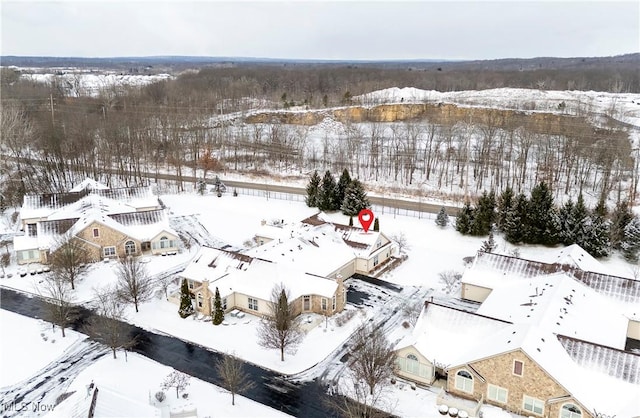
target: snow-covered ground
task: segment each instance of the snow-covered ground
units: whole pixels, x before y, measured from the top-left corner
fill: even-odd
[[[222,352],[232,352],[247,361],[288,374],[296,374],[296,378],[302,380],[314,378],[325,372],[322,368],[335,368],[329,375],[329,379],[337,376],[340,362],[336,361],[342,346],[356,327],[369,318],[376,320],[391,315],[394,309],[408,303],[421,303],[425,291],[433,288],[436,297],[446,298],[455,295],[447,295],[438,277],[441,272],[451,270],[462,272],[464,268],[463,258],[473,256],[480,247],[484,238],[461,236],[451,225],[443,229],[436,226],[433,219],[420,219],[390,214],[374,213],[380,220],[381,231],[390,235],[404,233],[410,248],[405,250],[409,256],[405,262],[381,278],[406,288],[400,293],[389,292],[371,293],[371,307],[359,308],[350,305],[347,309],[360,311],[341,328],[331,319],[326,330],[323,317],[316,315],[302,315],[308,332],[295,354],[285,354],[285,362],[280,362],[278,351],[262,349],[257,343],[256,327],[259,319],[250,315],[242,319],[227,319],[227,325],[214,326],[204,319],[181,319],[177,314],[177,306],[164,300],[163,292],[158,292],[152,300],[143,304],[139,313],[135,313],[132,307],[128,309],[128,319],[139,326],[176,336]],[[201,196],[196,193],[161,196],[173,216],[195,216],[217,240],[242,248],[259,228],[262,220],[299,221],[316,212],[315,208],[308,208],[305,203],[248,196]],[[392,389],[401,406],[393,412],[405,416],[425,416],[423,406],[434,401],[434,395],[427,390],[400,389],[399,385]],[[94,288],[114,282],[113,263],[98,263],[92,267],[88,276],[78,283],[77,299],[81,301],[91,300]],[[146,266],[152,274],[160,274],[188,261],[196,253],[194,248],[175,256],[148,256]],[[0,279],[0,284],[36,293],[43,275],[28,275],[22,279],[15,274],[11,279]],[[534,246],[519,246],[522,258],[548,261],[559,249]],[[628,277],[632,276],[632,267],[616,255],[601,261],[612,274]],[[146,387],[131,389],[146,400],[150,391],[155,391],[158,383],[169,372],[165,370],[161,372],[148,372],[149,376],[154,376]],[[387,323],[390,339],[394,342],[410,331],[398,326],[403,317],[399,314]],[[101,373],[99,368],[77,381],[80,393],[86,383]],[[110,363],[105,358],[103,368],[117,370],[130,368],[128,364]],[[498,252],[507,254],[515,248],[497,237],[499,245]],[[348,223],[348,218],[340,214],[331,214],[327,217],[338,223]],[[3,314],[0,324],[12,326],[19,321]],[[59,353],[39,363],[40,367],[57,357]],[[17,266],[9,266],[7,272],[17,273]],[[148,360],[137,359],[142,369]],[[496,410],[492,416],[502,417],[502,411]],[[30,375],[38,369],[34,368],[20,378]],[[34,333],[38,340],[41,330],[37,329]],[[320,367],[306,371],[318,363]],[[3,340],[2,347],[11,346]],[[111,381],[107,380],[102,384],[109,386]],[[14,340],[21,347],[21,340]],[[326,357],[331,361],[323,363]]]
[[[92,381],[111,399],[120,395],[124,401],[110,403],[112,416],[149,416],[149,398],[162,389],[160,385],[173,369],[134,353],[129,353],[126,360],[122,355],[116,360],[110,355],[105,355],[79,372],[73,381],[61,383],[57,389],[59,393],[74,393],[54,409],[48,416],[57,417],[76,416],[72,413],[87,406],[87,385]],[[85,339],[85,335],[68,330],[65,338],[61,337],[59,328],[52,332],[50,324],[0,309],[0,331],[3,337],[0,346],[0,393],[9,386],[16,385],[34,375],[50,363],[63,359],[69,347]],[[199,416],[254,417],[268,417],[285,416],[287,415],[241,396],[236,396],[236,405],[232,407],[230,394],[224,389],[191,377],[187,391],[188,399],[176,399],[174,389],[168,390],[166,400],[161,403],[153,402],[158,408],[158,416],[167,417],[170,409],[197,408]],[[20,412],[19,416],[39,416],[55,407],[50,397],[38,404],[25,399],[16,405],[9,404],[9,399],[1,399],[2,413]],[[147,414],[135,413],[142,411]]]
[[[449,103],[466,106],[541,112],[561,113],[573,115],[593,113],[605,115],[625,123],[640,126],[640,94],[634,93],[619,93],[567,90],[561,91],[515,88],[501,88],[481,90],[442,92],[431,90],[423,90],[411,87],[399,88],[395,87],[376,91],[354,97],[355,101],[369,106],[382,104],[401,103]]]
[[[18,383],[36,373],[48,364],[63,355],[67,349],[76,342],[86,337],[72,330],[65,330],[66,337],[62,337],[61,331],[57,326],[54,330],[50,323],[40,320],[35,320],[15,313],[0,309],[0,335],[2,335],[2,342],[0,346],[0,388]]]
[[[123,356],[115,359],[108,355],[103,357],[80,373],[76,379],[69,385],[68,392],[75,392],[73,396],[64,401],[48,417],[69,417],[87,402],[87,387],[92,381],[99,390],[98,401],[107,395],[109,400],[122,396],[127,400],[121,403],[110,402],[109,416],[134,417],[149,417],[149,406],[153,405],[159,411],[157,416],[168,417],[170,411],[180,411],[197,409],[197,416],[210,417],[218,416],[227,417],[284,417],[288,415],[241,396],[236,396],[235,405],[231,406],[231,395],[224,389],[195,378],[191,378],[185,392],[189,394],[187,399],[176,397],[175,388],[165,391],[166,399],[162,402],[156,402],[155,395],[161,388],[161,384],[174,369],[158,363],[143,356],[133,353],[125,360]]]
[[[28,73],[21,75],[22,78],[41,83],[49,83],[54,82],[58,83],[67,91],[69,95],[76,97],[83,96],[97,96],[102,93],[107,94],[126,88],[128,86],[143,86],[157,81],[171,79],[172,75],[166,74],[143,75],[133,74],[123,74],[112,72],[84,72],[76,69],[74,70],[61,70],[61,74],[41,73]]]

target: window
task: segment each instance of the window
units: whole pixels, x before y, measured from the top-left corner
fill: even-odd
[[[37,225],[35,224],[27,224],[27,226],[28,236],[32,237],[37,236]]]
[[[188,284],[189,289],[193,289],[194,287],[194,282],[190,280],[189,279]]]
[[[335,294],[332,298],[332,310],[335,311],[336,309],[336,298]]]
[[[97,228],[93,228],[93,237],[95,238],[100,236],[99,233],[99,229]]]
[[[167,237],[164,236],[160,238],[160,247],[161,249],[170,248],[170,243]]]
[[[227,310],[227,301],[226,297],[221,299],[222,310],[225,311]]]
[[[464,392],[473,393],[473,378],[470,373],[465,370],[461,370],[457,372],[455,380],[455,388]]]
[[[582,416],[581,409],[575,405],[573,404],[564,404],[561,409],[560,418],[581,418]]]
[[[542,415],[544,411],[544,401],[525,395],[523,397],[523,410],[534,413],[538,415]]]
[[[250,297],[248,297],[248,308],[255,311],[258,311],[258,300]]]
[[[303,297],[303,310],[307,311],[310,310],[310,296],[306,295],[304,296]]]
[[[377,241],[376,245],[376,249],[381,247],[382,244],[381,241]]]
[[[110,246],[108,247],[104,247],[103,250],[103,256],[106,257],[112,257],[116,255],[116,249],[114,246]]]
[[[136,247],[135,242],[134,242],[130,240],[125,243],[125,254],[128,255],[132,255],[136,253]]]
[[[418,359],[415,355],[411,354],[407,354],[405,366],[407,372],[416,375],[420,374],[419,373],[419,363]]]
[[[378,265],[379,263],[379,259],[377,254],[374,258],[374,262],[373,263],[374,267]]]
[[[523,362],[516,360],[514,360],[513,367],[513,374],[514,374],[518,376],[522,376],[523,374]]]
[[[497,386],[489,384],[488,386],[487,397],[488,399],[493,401],[502,403],[506,403],[508,398],[508,393],[507,389]]]
[[[327,300],[326,298],[322,298],[321,303],[322,310],[325,311],[327,310]]]
[[[197,296],[197,306],[200,308],[202,308],[203,302],[202,298],[202,294],[200,293],[198,293]]]
[[[37,250],[24,250],[19,252],[19,255],[22,260],[35,260],[39,259],[39,251]]]

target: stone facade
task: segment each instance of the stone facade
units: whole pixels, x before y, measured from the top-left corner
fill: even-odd
[[[135,244],[135,251],[132,255],[137,255],[141,254],[141,242],[128,236],[123,233],[98,222],[94,221],[78,233],[76,237],[82,241],[88,243],[87,248],[95,258],[96,260],[105,257],[103,250],[106,247],[115,246],[116,253],[114,257],[122,257],[126,256],[125,247],[126,242],[131,241]],[[93,235],[96,228],[98,236]]]
[[[570,394],[562,387],[544,370],[525,353],[518,349],[513,351],[456,367],[448,369],[447,391],[458,396],[470,399],[481,400],[485,402],[524,416],[558,417],[563,403],[572,403],[582,408],[582,418],[592,417],[585,408],[572,398]],[[456,388],[456,375],[460,370],[465,370],[473,376],[473,388],[471,393]],[[506,403],[488,400],[488,389],[489,383],[508,390]],[[544,411],[540,414],[524,410],[523,400],[525,395],[544,401]],[[514,374],[514,361],[522,362],[522,376]],[[562,397],[562,402],[552,401]]]

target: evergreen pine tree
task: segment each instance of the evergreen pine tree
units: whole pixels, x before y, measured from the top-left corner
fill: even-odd
[[[627,201],[621,201],[616,206],[612,214],[610,230],[610,240],[612,248],[617,249],[621,249],[621,245],[625,237],[625,228],[633,218],[633,215],[630,209]]]
[[[351,184],[351,178],[349,174],[349,171],[345,168],[342,173],[336,187],[336,202],[337,206],[336,210],[340,209],[345,197],[346,191]]]
[[[357,216],[361,210],[370,207],[370,204],[363,186],[358,179],[354,179],[346,190],[344,199],[341,206],[342,213],[348,216]]]
[[[529,208],[527,218],[527,229],[526,242],[533,244],[554,245],[557,241],[557,228],[555,225],[555,210],[552,193],[546,183],[542,182],[533,188],[529,202]]]
[[[496,224],[499,230],[503,231],[503,227],[506,221],[507,214],[511,209],[515,201],[515,196],[512,187],[507,187],[502,193],[499,198],[497,203],[497,207]]]
[[[181,286],[180,306],[179,310],[179,314],[183,319],[194,313],[194,310],[191,298],[191,295],[188,286],[187,280],[183,279]]]
[[[318,198],[320,183],[321,180],[318,174],[317,170],[314,171],[306,188],[307,195],[305,201],[308,207],[318,207]]]
[[[218,325],[222,323],[224,319],[224,313],[218,288],[216,286],[216,289],[214,299],[214,312],[212,320],[213,325]]]
[[[574,217],[574,202],[570,199],[558,210],[556,223],[558,228],[558,232],[557,235],[560,242],[564,245],[570,245],[575,243],[575,238],[574,233],[576,225]]]
[[[456,221],[455,229],[459,232],[466,235],[470,233],[474,213],[469,201],[466,201],[463,207],[459,212]]]
[[[489,194],[485,191],[478,201],[477,207],[475,210],[470,232],[471,234],[476,236],[485,235],[489,233],[495,220],[495,194],[492,190]]]
[[[588,235],[581,246],[591,255],[596,258],[606,257],[610,254],[611,248],[609,236],[610,222],[603,217],[595,213],[589,217],[587,217],[585,222],[589,222],[588,229]]]
[[[607,208],[605,202],[603,198],[601,198],[598,202],[592,213],[593,215],[598,216],[602,218],[606,218],[607,214]]]
[[[321,181],[318,193],[318,208],[323,211],[330,211],[335,210],[336,206],[336,183],[334,178],[330,171],[327,170]]]
[[[528,233],[527,224],[527,215],[528,201],[524,194],[521,193],[516,197],[511,209],[508,211],[503,228],[505,235],[505,239],[512,244],[518,244],[524,241]]]
[[[490,230],[488,239],[484,241],[481,247],[481,251],[489,253],[491,253],[497,248],[497,244],[494,238],[494,235],[492,230],[491,232]]]
[[[438,213],[435,223],[442,228],[446,227],[447,226],[449,222],[449,218],[445,210],[444,206],[443,205]]]
[[[377,216],[374,220],[373,229],[373,231],[379,232],[380,229],[379,224],[379,219]]]
[[[634,216],[624,229],[624,238],[620,245],[623,255],[628,262],[638,262],[640,254],[640,218]]]
[[[591,220],[589,217],[588,211],[585,205],[582,193],[580,193],[576,204],[573,213],[573,217],[575,221],[574,236],[574,241],[583,248],[587,245],[586,242],[591,232],[590,231],[592,224]]]

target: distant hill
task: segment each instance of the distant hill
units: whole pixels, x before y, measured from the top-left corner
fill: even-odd
[[[572,58],[542,57],[526,59],[510,58],[491,60],[456,61],[436,59],[364,61],[334,60],[307,60],[243,57],[162,56],[134,57],[51,57],[29,56],[0,56],[0,65],[5,66],[30,67],[70,67],[111,69],[118,70],[139,67],[158,66],[177,70],[205,66],[245,66],[250,65],[307,66],[311,65],[328,66],[341,66],[349,65],[382,68],[404,68],[409,67],[413,69],[466,70],[512,71],[574,69],[589,69],[617,67],[624,69],[640,66],[640,53],[606,57],[578,57]]]

